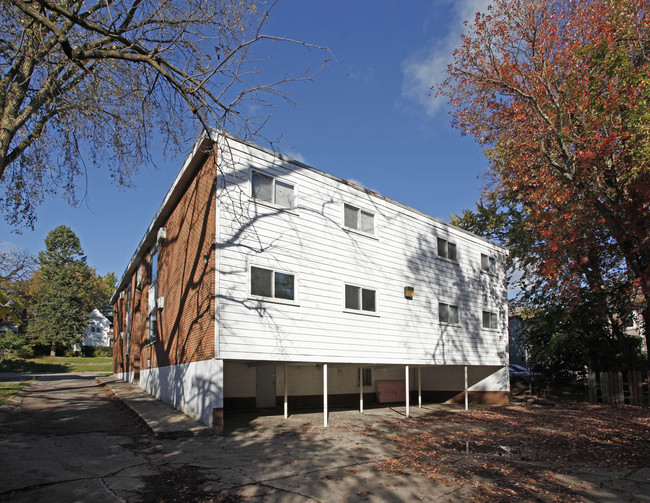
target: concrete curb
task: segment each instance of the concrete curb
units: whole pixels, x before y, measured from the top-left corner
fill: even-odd
[[[109,389],[130,409],[141,418],[155,436],[159,438],[171,438],[193,436],[214,435],[219,434],[216,430],[173,408],[147,393],[138,386],[121,380],[113,376],[106,377],[96,377],[96,381]]]

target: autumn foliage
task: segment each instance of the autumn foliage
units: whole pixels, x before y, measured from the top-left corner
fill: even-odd
[[[453,124],[486,145],[497,196],[524,209],[526,228],[536,236],[537,273],[554,289],[603,288],[611,276],[624,275],[650,299],[650,58],[650,14],[647,0],[495,0],[486,13],[476,15],[454,56],[447,79],[437,92],[448,97],[453,108]]]

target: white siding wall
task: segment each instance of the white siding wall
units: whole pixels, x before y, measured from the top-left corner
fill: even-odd
[[[176,408],[206,424],[212,425],[212,414],[213,408],[223,408],[223,361],[214,359],[164,367],[140,370],[140,387],[160,400]]]
[[[235,161],[237,178],[223,175],[219,181],[217,237],[218,267],[217,356],[224,359],[383,364],[502,365],[507,364],[507,308],[503,267],[504,253],[501,248],[404,206],[358,189],[332,177],[257,149],[230,141],[229,149],[222,150],[222,159]],[[296,274],[297,300],[291,305],[251,299],[249,295],[249,270],[250,264]],[[285,212],[250,199],[249,175],[251,168],[282,179],[296,186],[296,210]],[[346,282],[377,290],[377,316],[344,312],[344,286]],[[343,230],[343,202],[375,212],[376,234],[372,237]],[[440,301],[459,305],[460,319],[459,326],[441,325],[438,320],[438,305]],[[454,263],[436,256],[437,236],[457,244],[458,262]],[[499,273],[495,276],[480,271],[480,253],[499,255]],[[499,330],[481,329],[481,317],[483,309],[498,312]],[[404,286],[415,287],[415,300],[404,299]]]

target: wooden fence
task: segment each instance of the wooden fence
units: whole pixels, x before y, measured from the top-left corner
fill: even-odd
[[[623,372],[596,372],[592,371],[588,372],[587,389],[586,393],[589,401],[594,402],[626,404],[637,405],[650,405],[650,396],[647,383],[650,382],[650,371],[646,372],[638,370]]]

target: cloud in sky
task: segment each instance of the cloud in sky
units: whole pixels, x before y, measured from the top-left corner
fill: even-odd
[[[450,9],[451,16],[448,25],[448,31],[446,35],[432,39],[428,46],[420,48],[403,61],[401,67],[403,75],[402,92],[402,97],[422,107],[428,116],[432,116],[445,107],[446,103],[445,99],[436,98],[430,88],[443,81],[445,77],[447,67],[451,60],[453,51],[459,44],[461,35],[465,29],[464,22],[472,19],[477,11],[485,11],[490,2],[486,0],[454,0]]]

